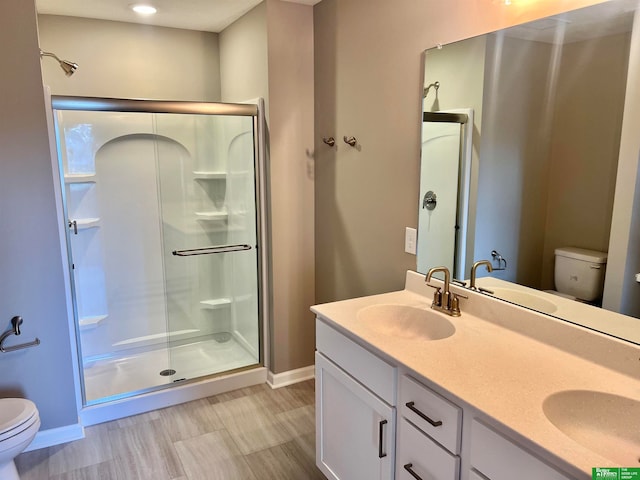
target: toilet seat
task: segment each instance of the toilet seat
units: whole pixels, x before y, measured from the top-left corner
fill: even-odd
[[[38,412],[34,403],[30,400],[18,398],[8,398],[4,399],[0,399],[0,443],[22,432],[30,427],[39,420]]]

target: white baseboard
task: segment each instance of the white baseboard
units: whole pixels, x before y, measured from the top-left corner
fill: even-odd
[[[42,430],[37,433],[34,439],[28,447],[24,451],[26,452],[73,441],[81,439],[85,437],[84,428],[80,423],[46,430]]]
[[[314,378],[315,374],[315,365],[309,366],[276,374],[269,371],[267,375],[267,384],[273,389],[287,386],[296,383],[308,380]]]

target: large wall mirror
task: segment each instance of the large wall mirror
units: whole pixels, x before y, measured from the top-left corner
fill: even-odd
[[[424,274],[429,267],[447,264],[457,279],[469,279],[472,262],[483,259],[491,260],[495,271],[478,270],[478,286],[500,298],[640,344],[640,248],[640,178],[637,171],[640,152],[640,8],[639,0],[614,0],[425,51],[421,184],[419,204],[418,270]],[[593,299],[574,300],[575,292],[556,282],[556,254],[566,251],[584,261],[578,274],[571,270],[569,281],[582,282],[590,274],[597,291]]]

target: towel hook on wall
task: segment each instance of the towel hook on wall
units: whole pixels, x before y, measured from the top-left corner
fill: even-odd
[[[347,137],[348,136],[344,136],[343,139],[343,141],[352,147],[355,147],[357,143],[357,139],[353,136]]]

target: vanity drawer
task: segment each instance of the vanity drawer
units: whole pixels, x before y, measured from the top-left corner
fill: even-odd
[[[471,466],[491,480],[512,480],[516,478],[520,480],[570,480],[570,478],[563,475],[480,422],[474,418],[471,429],[471,443],[470,460]]]
[[[316,319],[316,342],[317,350],[327,357],[390,405],[395,406],[395,400],[396,368],[368,351],[320,320]]]
[[[399,403],[402,415],[424,432],[454,454],[460,454],[462,409],[421,384],[409,376],[403,375],[400,381]]]
[[[405,419],[401,419],[399,425],[396,464],[396,480],[414,480],[418,478],[424,480],[457,480],[459,475],[460,461],[459,457],[454,456],[423,433]]]

